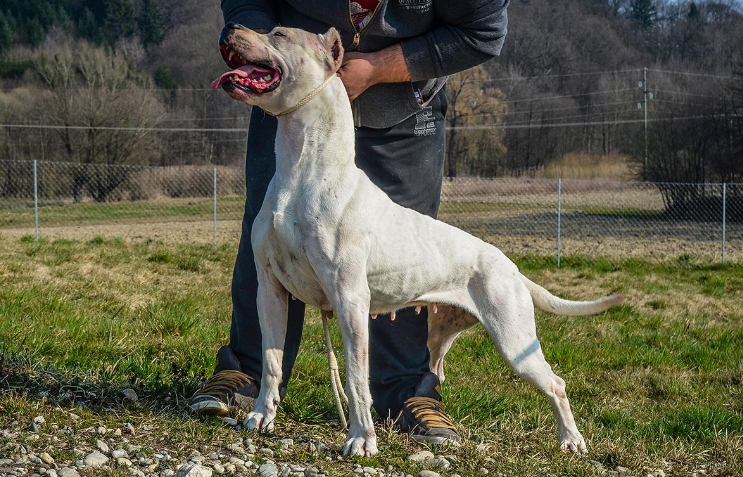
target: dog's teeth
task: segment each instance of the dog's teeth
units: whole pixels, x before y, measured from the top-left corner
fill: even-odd
[[[418,315],[422,312],[421,311],[422,307],[420,305],[415,307],[415,314]]]
[[[228,56],[228,61],[231,61],[234,56],[235,56],[235,52],[232,50],[230,50]]]
[[[266,81],[270,81],[271,77],[271,76],[272,75],[269,74],[265,75],[262,79],[262,80],[268,82]]]

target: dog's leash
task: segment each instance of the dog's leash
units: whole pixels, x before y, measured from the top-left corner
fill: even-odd
[[[321,85],[316,88],[294,106],[280,113],[276,114],[267,113],[272,116],[277,117],[283,116],[291,113],[297,110],[306,104],[324,89],[337,75],[333,74],[326,79]]]
[[[328,361],[330,374],[331,386],[339,417],[342,428],[347,428],[347,423],[343,406],[341,400],[341,395],[348,406],[348,399],[343,389],[343,385],[340,378],[338,365],[332,344],[327,320],[333,316],[332,310],[327,312],[321,311],[326,345],[328,357]]]

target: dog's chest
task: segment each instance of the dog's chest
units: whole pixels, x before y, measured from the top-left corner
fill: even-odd
[[[308,239],[308,232],[306,224],[300,220],[294,211],[285,209],[271,211],[267,216],[265,238],[261,247],[266,252],[266,259],[274,275],[293,296],[305,302],[321,308],[329,308],[329,302],[321,286],[307,251]]]

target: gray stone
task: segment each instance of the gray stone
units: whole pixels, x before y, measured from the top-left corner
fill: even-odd
[[[442,469],[447,469],[451,466],[450,462],[446,459],[442,457],[435,457],[430,459],[426,459],[422,464],[427,468]]]
[[[224,417],[222,420],[223,424],[228,425],[226,426],[234,427],[238,425],[238,421],[236,419],[228,417]]]
[[[129,457],[128,453],[124,450],[119,448],[119,449],[114,450],[111,455],[114,459],[123,458],[127,458]]]
[[[421,463],[426,460],[435,458],[432,452],[425,450],[423,450],[408,456],[407,459],[410,462],[417,463]]]
[[[74,469],[72,469],[68,467],[64,467],[56,472],[59,477],[80,477],[78,472]]]
[[[85,456],[83,460],[84,465],[92,467],[100,467],[106,464],[110,459],[99,451],[95,451]]]
[[[136,393],[133,389],[129,388],[122,390],[122,393],[126,399],[134,403],[138,403],[138,397]]]
[[[278,468],[276,464],[264,464],[259,467],[258,471],[258,475],[262,477],[278,477]]]
[[[96,442],[96,446],[102,453],[106,454],[110,452],[110,449],[108,445],[103,440],[99,439],[98,438]]]
[[[40,460],[46,464],[53,464],[54,462],[54,460],[48,453],[44,452],[39,455]]]
[[[117,457],[119,458],[115,458],[115,460],[117,464],[117,466],[122,467],[131,467],[133,464],[128,458],[124,457]]]
[[[212,469],[202,466],[198,464],[190,464],[182,466],[177,470],[176,475],[178,477],[212,477]]]
[[[417,477],[441,477],[439,473],[429,470],[423,470],[417,474]]]
[[[237,443],[233,443],[226,446],[227,450],[231,451],[231,452],[240,454],[245,452],[244,448],[239,444]]]

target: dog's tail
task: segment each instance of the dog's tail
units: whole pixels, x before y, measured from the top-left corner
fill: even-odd
[[[615,294],[591,301],[578,301],[568,300],[557,297],[541,286],[533,282],[522,274],[519,276],[528,289],[535,305],[539,308],[559,315],[576,316],[589,315],[602,312],[611,307],[623,303],[624,299],[622,295]]]

